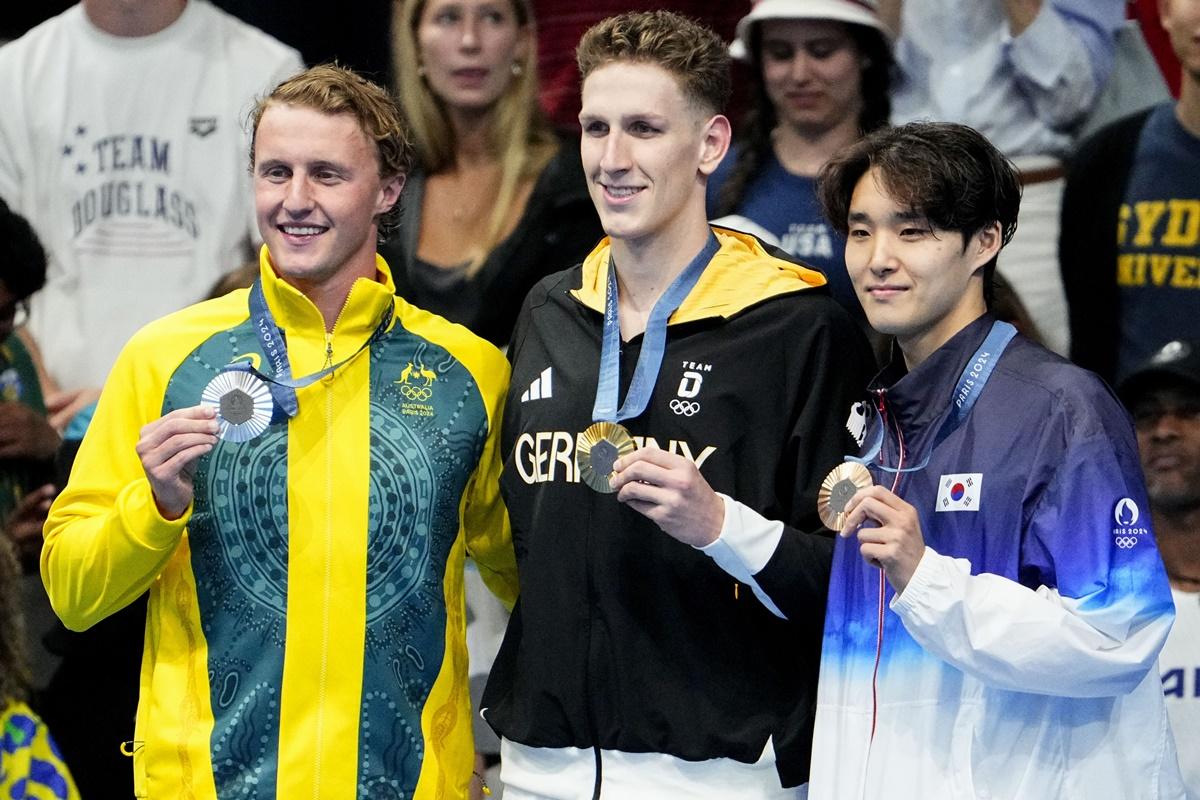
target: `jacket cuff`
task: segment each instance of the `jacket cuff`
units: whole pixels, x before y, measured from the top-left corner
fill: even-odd
[[[713,542],[698,549],[711,557],[727,572],[736,576],[748,577],[762,570],[775,552],[782,537],[784,526],[782,522],[767,519],[752,509],[724,494],[717,493],[724,504],[724,519],[718,538]],[[734,565],[725,563],[735,559],[737,571],[731,569]]]
[[[1071,48],[1063,43],[1072,43],[1079,37],[1053,8],[1050,3],[1044,3],[1041,10],[1030,25],[1016,37],[1005,34],[1005,41],[1011,61],[1023,78],[1047,89],[1054,87],[1067,65]],[[1094,76],[1090,72],[1081,77],[1090,79]]]
[[[171,549],[177,546],[193,512],[194,500],[177,520],[168,520],[163,517],[154,498],[148,479],[142,478],[131,483],[119,493],[116,503],[119,516],[128,535],[148,549],[160,551]]]
[[[903,592],[895,595],[888,606],[905,620],[933,622],[937,617],[947,601],[958,596],[950,590],[958,580],[961,572],[957,559],[939,554],[927,545],[923,555]]]

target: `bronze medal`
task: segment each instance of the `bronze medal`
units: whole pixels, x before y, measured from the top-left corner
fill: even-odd
[[[614,490],[609,483],[614,464],[617,459],[634,451],[636,446],[628,431],[621,425],[611,422],[596,422],[577,437],[577,445],[575,455],[576,466],[582,481],[595,491],[611,494]]]
[[[818,494],[817,509],[821,520],[830,530],[841,531],[845,523],[845,507],[849,500],[861,489],[868,488],[873,485],[873,480],[868,469],[861,463],[848,461],[837,466],[824,478]]]

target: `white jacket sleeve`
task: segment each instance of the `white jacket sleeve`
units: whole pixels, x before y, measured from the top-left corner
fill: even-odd
[[[775,552],[783,536],[784,526],[782,522],[767,519],[750,508],[721,493],[717,493],[724,503],[724,518],[721,531],[717,539],[708,545],[697,549],[709,556],[727,573],[750,588],[758,600],[775,616],[786,619],[785,615],[754,578],[755,574],[762,570]]]
[[[1154,665],[1175,614],[1169,584],[1153,538],[1144,483],[1130,420],[1106,390],[1097,390],[1082,402],[1066,395],[1058,399],[1059,412],[1042,423],[1039,445],[1021,498],[992,497],[994,502],[1020,503],[1019,530],[983,529],[997,545],[1016,536],[1019,550],[1015,571],[1001,575],[974,569],[968,560],[952,558],[927,548],[910,582],[890,604],[912,636],[924,648],[991,686],[1011,690],[1071,697],[1118,696],[1132,691]]]
[[[1173,614],[1154,614],[1123,631],[1102,629],[1089,618],[1089,598],[1074,599],[1061,596],[1056,590],[1043,586],[1035,591],[1001,576],[986,573],[972,576],[969,561],[943,556],[928,547],[909,584],[890,604],[914,639],[925,649],[989,685],[1000,689],[1072,697],[1114,696],[1131,692],[1153,666],[1171,625]]]

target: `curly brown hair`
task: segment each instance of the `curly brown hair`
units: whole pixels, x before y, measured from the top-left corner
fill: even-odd
[[[323,64],[311,68],[282,82],[266,96],[258,100],[250,115],[251,134],[249,154],[250,167],[253,174],[256,134],[263,115],[272,104],[284,104],[313,109],[326,114],[352,114],[363,131],[376,145],[380,177],[386,179],[407,175],[411,169],[414,155],[409,133],[399,106],[387,90],[352,71],[336,64]],[[400,204],[398,200],[390,209],[379,215],[377,222],[379,240],[383,240],[399,226]]]
[[[12,543],[6,535],[0,533],[0,707],[13,702],[26,699],[30,681],[24,644],[24,626],[18,591],[21,569]]]
[[[672,12],[662,10],[624,13],[601,21],[584,33],[576,50],[576,56],[581,79],[585,81],[594,70],[613,62],[626,61],[656,65],[675,76],[687,98],[702,107],[710,114],[723,113],[731,94],[730,58],[726,44],[713,30],[696,21]]]

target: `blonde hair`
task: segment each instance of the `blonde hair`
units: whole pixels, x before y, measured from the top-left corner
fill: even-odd
[[[522,182],[538,175],[554,155],[559,142],[539,106],[535,41],[515,63],[520,67],[491,111],[488,145],[501,164],[501,180],[483,238],[472,250],[467,267],[468,277],[473,277],[503,237],[505,225]],[[418,163],[427,175],[448,169],[455,163],[456,137],[442,100],[433,94],[422,75],[416,29],[427,0],[400,0],[400,10],[393,18],[393,38],[399,100],[411,130]],[[534,32],[534,18],[529,0],[510,0],[519,26]]]
[[[264,98],[259,99],[251,113],[250,167],[253,174],[256,134],[263,115],[271,104],[277,103],[311,109],[330,115],[353,114],[366,136],[375,143],[380,177],[385,180],[406,175],[412,168],[413,150],[401,110],[387,90],[346,68],[333,64],[323,64],[311,68],[282,82]],[[378,215],[377,226],[379,239],[383,240],[399,226],[400,204],[398,200],[390,209]]]
[[[727,47],[719,35],[699,22],[673,12],[661,10],[625,13],[602,20],[584,33],[576,49],[576,58],[582,82],[595,70],[610,63],[625,61],[659,66],[676,77],[685,96],[711,114],[723,113],[732,91],[731,62]]]

